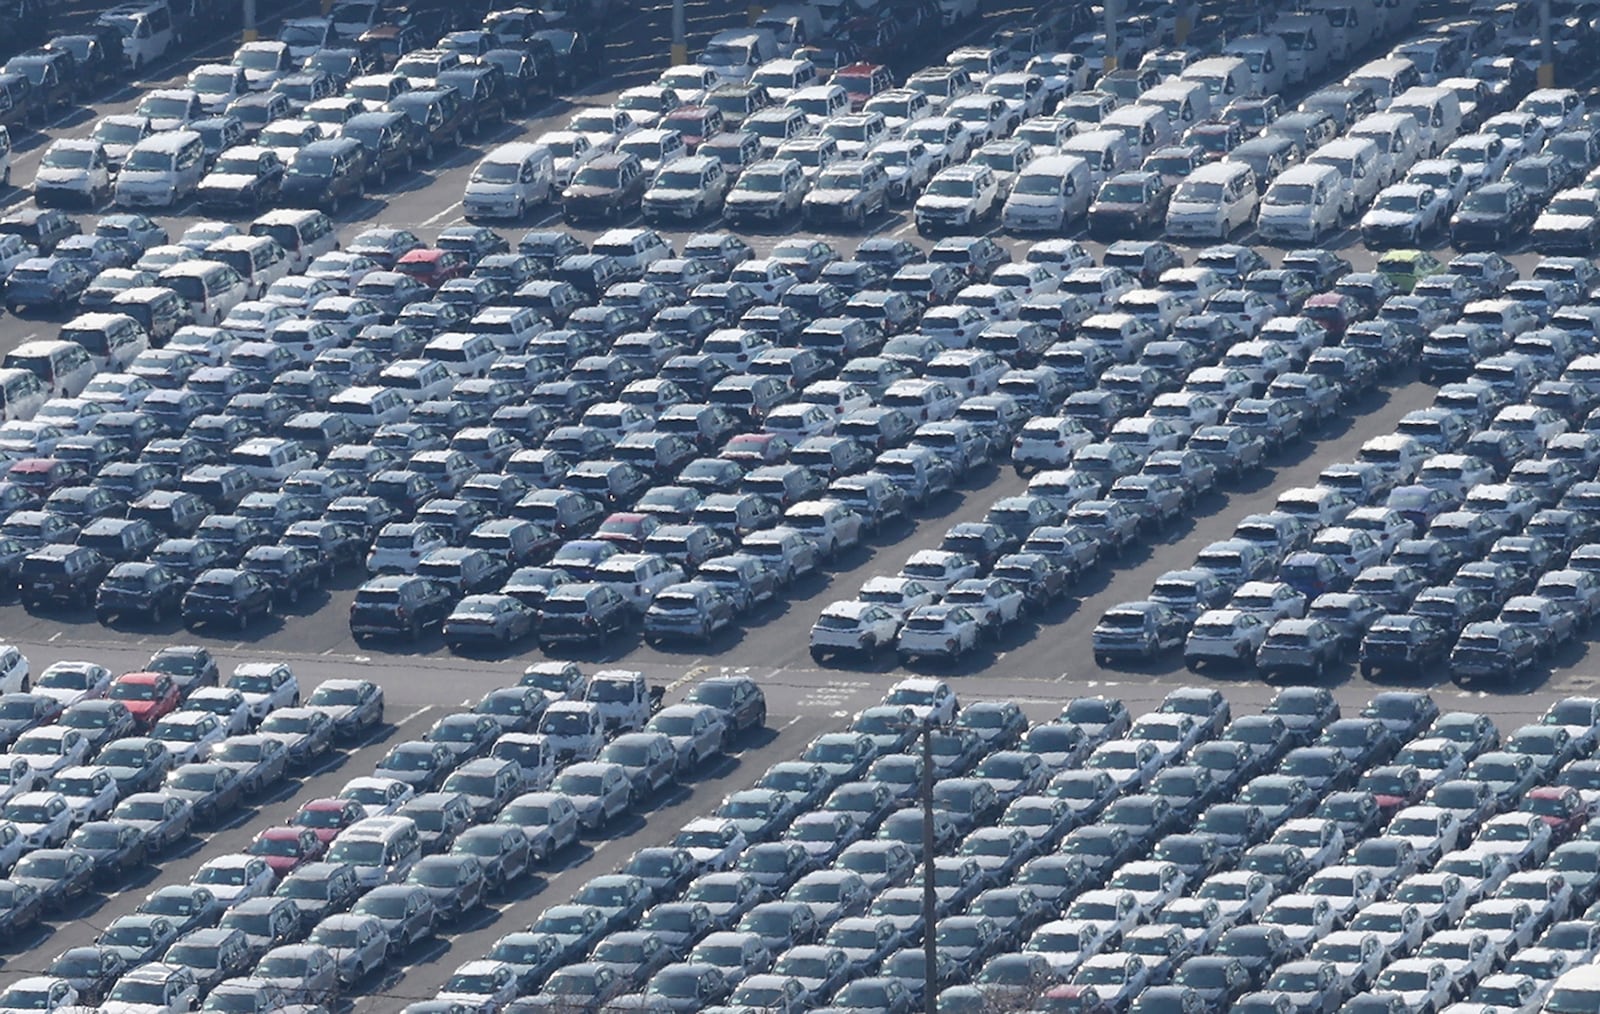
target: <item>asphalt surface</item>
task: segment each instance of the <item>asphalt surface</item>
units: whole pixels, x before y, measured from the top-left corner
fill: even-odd
[[[559,864],[419,951],[382,981],[362,983],[354,1009],[387,1012],[432,995],[459,962],[481,956],[496,937],[530,923],[544,906],[566,900],[589,876],[617,868],[635,848],[667,840],[686,819],[708,811],[722,795],[753,782],[770,763],[793,757],[809,739],[877,699],[902,672],[887,661],[872,670],[817,667],[807,653],[809,626],[826,602],[851,596],[868,576],[895,572],[910,552],[935,545],[948,525],[981,517],[993,500],[1024,488],[1011,471],[991,468],[933,504],[913,525],[881,537],[701,653],[663,651],[633,643],[615,644],[608,653],[572,655],[592,669],[602,664],[642,670],[677,698],[697,677],[722,672],[750,673],[769,697],[769,730],[658,805],[559,857]],[[46,927],[0,947],[0,984],[43,969],[54,955],[91,937],[159,884],[183,882],[206,859],[243,848],[262,827],[285,820],[307,799],[334,794],[348,778],[368,773],[391,744],[420,736],[438,717],[508,683],[539,653],[482,659],[454,657],[435,639],[408,650],[361,649],[350,639],[345,616],[357,582],[353,575],[289,613],[252,629],[246,642],[196,638],[176,626],[102,628],[90,616],[30,615],[14,604],[0,607],[0,637],[27,653],[36,672],[56,660],[87,657],[118,672],[137,668],[162,645],[199,640],[213,649],[226,670],[239,661],[269,659],[289,660],[306,689],[329,677],[365,676],[384,685],[391,723],[363,745],[345,751],[149,869],[139,882],[83,902],[50,920]],[[1087,580],[1078,597],[1004,635],[999,644],[945,672],[965,699],[1014,698],[1035,720],[1054,715],[1072,695],[1099,693],[1121,696],[1136,713],[1151,709],[1170,688],[1202,681],[1222,686],[1238,714],[1258,710],[1274,691],[1255,680],[1190,676],[1175,661],[1144,671],[1101,671],[1090,658],[1089,633],[1100,614],[1113,603],[1143,596],[1158,573],[1188,564],[1202,545],[1227,535],[1243,515],[1269,508],[1281,489],[1310,482],[1328,462],[1351,459],[1359,445],[1431,399],[1432,388],[1402,376],[1309,441],[1297,443],[1251,480],[1207,497],[1180,526]],[[646,78],[668,50],[670,6],[657,4],[615,29],[609,55],[616,75],[572,97],[557,100],[337,216],[345,239],[371,224],[404,225],[426,238],[460,221],[460,198],[468,174],[482,153],[501,141],[557,127],[580,105],[605,105],[618,89]],[[1464,692],[1445,682],[1430,686],[1443,709],[1487,710],[1505,730],[1537,715],[1554,696],[1594,691],[1582,644],[1558,657],[1552,669],[1523,684],[1494,692]],[[99,115],[131,110],[145,91],[231,49],[232,41],[217,43],[17,141],[13,179],[30,182],[40,154],[52,138],[86,135]],[[59,318],[0,316],[0,352],[53,332]],[[689,3],[691,49],[710,32],[738,20],[729,4]],[[1342,669],[1328,683],[1348,710],[1383,687]],[[888,215],[867,233],[916,237],[908,213]],[[1361,269],[1374,259],[1348,233],[1333,243]],[[555,214],[535,211],[526,222],[501,229],[509,238],[556,221]],[[174,237],[199,217],[182,212],[162,220]],[[746,236],[759,251],[770,248],[782,235]],[[845,252],[863,236],[828,236]],[[19,206],[26,194],[0,195],[0,206]],[[1512,258],[1526,271],[1536,257],[1520,253]],[[668,234],[679,242],[693,229]]]

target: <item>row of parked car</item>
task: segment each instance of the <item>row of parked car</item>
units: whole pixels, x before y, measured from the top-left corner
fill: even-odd
[[[87,137],[55,139],[45,151],[31,188],[37,205],[99,204],[109,198],[125,208],[176,208],[193,199],[208,210],[230,214],[258,212],[274,205],[335,208],[461,144],[464,137],[526,110],[533,101],[576,84],[595,67],[584,35],[533,9],[488,14],[481,28],[422,38],[420,24],[367,25],[338,18],[295,19],[284,26],[285,38],[244,42],[227,62],[203,62],[189,73],[183,87],[150,89],[131,113],[102,116]],[[83,82],[73,71],[75,57],[65,42],[8,61],[0,89],[13,77],[38,78],[37,90],[59,79],[62,100],[69,101]],[[146,10],[112,12],[98,27],[115,38],[120,25],[149,25],[167,5],[159,0]],[[366,14],[383,17],[379,6],[367,5]],[[99,36],[86,36],[85,46],[103,44]]]
[[[307,800],[288,824],[263,829],[241,853],[210,858],[184,883],[159,884],[132,913],[109,921],[90,946],[70,949],[52,962],[48,973],[13,982],[4,996],[9,1007],[35,996],[120,1010],[146,1003],[165,1009],[270,1010],[283,1003],[324,1003],[348,992],[449,921],[472,911],[593,829],[599,829],[722,751],[766,718],[763,696],[749,679],[716,679],[696,689],[689,701],[651,714],[641,676],[616,671],[585,676],[570,664],[532,665],[518,685],[490,692],[471,712],[443,717],[422,739],[394,745],[369,776],[352,777],[335,796]],[[49,791],[30,790],[24,764],[9,783],[0,838],[27,843],[4,885],[4,924],[15,932],[100,884],[113,885],[198,829],[225,820],[252,798],[382,724],[383,691],[365,680],[328,680],[299,708],[288,672],[258,722],[259,677],[285,675],[285,665],[242,664],[222,688],[202,685],[217,674],[204,648],[180,647],[158,653],[151,665],[194,671],[187,699],[174,694],[167,717],[129,716],[127,687],[162,673],[134,673],[115,678],[90,663],[58,663],[39,675],[28,692],[0,696],[0,715],[9,716],[35,697],[60,702],[77,691],[61,727],[81,712],[110,715],[82,763],[49,776]],[[213,727],[202,736],[176,737],[168,729],[209,720]],[[46,822],[28,815],[63,799],[70,812]],[[107,783],[90,796],[77,785],[94,779]],[[150,738],[119,738],[139,723]],[[38,723],[22,740],[58,726]]]
[[[1382,330],[1400,305],[1423,306],[1440,317],[1405,337],[1431,376],[1447,381],[1431,407],[1404,415],[1394,433],[1367,440],[1354,462],[1330,464],[1317,485],[1284,491],[1271,512],[1242,519],[1233,538],[1202,548],[1193,569],[1162,575],[1150,600],[1112,608],[1095,635],[1101,657],[1154,653],[1183,643],[1191,665],[1230,660],[1253,663],[1265,674],[1316,671],[1358,652],[1363,670],[1433,667],[1448,660],[1458,678],[1507,678],[1524,673],[1586,627],[1593,614],[1593,574],[1585,570],[1592,525],[1585,499],[1594,475],[1595,435],[1589,430],[1595,395],[1585,378],[1593,368],[1594,312],[1587,304],[1587,262],[1550,259],[1545,266],[1578,268],[1577,281],[1509,282],[1512,272],[1481,289],[1453,272],[1432,275],[1422,287],[1457,286],[1467,298],[1450,304],[1430,297],[1389,297],[1373,318]]]
[[[851,720],[685,826],[668,845],[640,849],[615,874],[601,875],[454,973],[443,997],[410,1005],[409,1014],[432,1014],[462,1001],[529,1012],[577,1004],[602,1009],[915,1011],[933,989],[941,1010],[1072,1012],[1203,1010],[1373,1012],[1513,1010],[1575,1012],[1596,996],[1593,960],[1600,946],[1593,824],[1600,703],[1590,697],[1557,700],[1539,722],[1502,735],[1486,715],[1441,712],[1425,693],[1383,692],[1348,719],[1325,688],[1284,689],[1261,714],[1235,718],[1218,690],[1185,687],[1137,721],[1116,698],[1074,698],[1054,720],[1031,726],[1013,702],[959,702],[947,682],[912,677]],[[923,922],[922,735],[930,736],[934,768],[934,925]],[[937,982],[926,982],[924,934],[937,938]]]

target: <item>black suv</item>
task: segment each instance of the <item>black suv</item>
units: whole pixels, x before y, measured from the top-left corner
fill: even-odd
[[[159,564],[139,561],[118,563],[100,584],[95,599],[96,618],[102,623],[107,623],[113,618],[137,618],[158,625],[166,616],[177,614],[181,609],[185,585],[178,576]]]
[[[365,582],[358,590],[350,608],[350,627],[353,638],[359,643],[380,636],[416,640],[428,629],[439,627],[452,609],[454,601],[451,591],[440,583],[413,575],[383,575]]]
[[[22,561],[20,577],[22,602],[25,607],[39,608],[54,605],[87,607],[92,603],[96,588],[111,570],[112,562],[96,550],[87,547],[65,544],[50,544],[30,552]]]
[[[315,593],[321,586],[322,569],[320,561],[304,550],[295,546],[274,544],[253,547],[243,556],[242,567],[248,572],[254,574],[270,587],[276,599],[293,605],[298,603],[303,595]]]
[[[273,589],[255,573],[232,568],[215,568],[202,573],[183,597],[181,605],[184,625],[191,629],[201,624],[230,623],[242,632],[254,617],[270,615],[273,598]]]
[[[424,146],[424,132],[421,126],[406,113],[401,111],[360,112],[340,127],[340,136],[359,141],[366,150],[369,160],[369,176],[379,187],[386,184],[391,173],[411,173],[417,156]]]
[[[368,156],[362,143],[352,138],[338,138],[314,142],[296,152],[281,185],[281,199],[287,206],[314,207],[332,212],[349,200],[363,197],[369,166]]]

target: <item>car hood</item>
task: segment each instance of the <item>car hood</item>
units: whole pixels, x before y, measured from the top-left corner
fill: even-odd
[[[822,203],[844,204],[848,203],[860,195],[861,191],[843,188],[823,188],[812,190],[809,196],[813,202]]]
[[[231,173],[213,173],[204,178],[201,182],[200,187],[205,190],[232,190],[243,189],[255,183],[257,178],[251,175]]]
[[[935,210],[965,210],[971,208],[974,203],[972,198],[953,197],[937,195],[925,195],[917,201],[919,207]]]
[[[592,199],[608,198],[616,195],[620,192],[613,188],[583,184],[571,184],[563,192],[563,198]]]
[[[1416,222],[1418,218],[1417,214],[1387,210],[1373,210],[1366,213],[1361,220],[1362,225],[1377,227],[1408,226]]]
[[[1534,229],[1547,230],[1578,230],[1590,228],[1595,222],[1595,216],[1548,213],[1540,214],[1534,225]]]

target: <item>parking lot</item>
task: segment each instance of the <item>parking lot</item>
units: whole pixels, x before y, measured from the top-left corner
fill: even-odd
[[[35,677],[57,661],[90,660],[115,674],[142,670],[153,652],[170,644],[198,643],[214,653],[224,680],[242,662],[286,663],[306,695],[327,679],[362,679],[383,688],[385,720],[263,791],[124,879],[102,884],[15,936],[0,952],[0,988],[46,973],[56,954],[92,944],[113,921],[132,914],[150,890],[185,883],[205,864],[248,848],[263,829],[289,822],[307,801],[337,795],[351,778],[371,774],[395,745],[422,739],[440,718],[472,709],[486,693],[514,685],[530,662],[571,659],[587,674],[614,669],[639,672],[673,704],[713,677],[748,677],[766,694],[765,727],[730,738],[731,750],[682,768],[670,786],[543,861],[420,944],[396,950],[381,968],[337,988],[326,1004],[342,1010],[394,1011],[438,997],[458,967],[577,895],[593,877],[615,872],[639,849],[667,844],[689,821],[708,816],[728,794],[749,788],[774,764],[794,760],[820,735],[841,730],[910,674],[946,679],[963,703],[1010,700],[1033,723],[1052,723],[1069,700],[1098,694],[1121,700],[1135,720],[1155,710],[1178,688],[1204,686],[1226,694],[1234,718],[1259,714],[1278,690],[1248,666],[1191,674],[1179,649],[1149,660],[1096,663],[1095,629],[1115,606],[1147,599],[1158,576],[1191,566],[1198,552],[1231,536],[1242,518],[1272,511],[1287,488],[1314,486],[1330,463],[1356,461],[1369,439],[1394,432],[1402,417],[1433,404],[1440,381],[1423,379],[1415,355],[1385,365],[1379,383],[1343,403],[1327,422],[1266,456],[1263,465],[1199,493],[1172,524],[1141,529],[1128,550],[1072,580],[1070,588],[952,659],[901,663],[892,651],[818,661],[811,626],[830,603],[852,599],[867,580],[895,574],[914,553],[939,548],[949,527],[983,521],[994,503],[1027,492],[1029,479],[1013,470],[1005,445],[899,520],[889,521],[702,643],[648,644],[635,623],[594,645],[534,647],[532,640],[476,653],[452,649],[436,630],[407,645],[383,638],[358,643],[351,633],[351,606],[369,575],[356,566],[237,632],[189,631],[179,619],[96,621],[92,610],[0,604],[0,642],[20,649]],[[463,192],[480,160],[497,145],[560,130],[582,109],[608,109],[624,89],[649,82],[666,60],[671,4],[632,10],[607,33],[607,73],[483,131],[419,171],[375,187],[332,214],[343,244],[376,226],[408,229],[428,243],[443,229],[464,225]],[[1362,676],[1354,649],[1308,678],[1277,681],[1326,687],[1349,719],[1380,691],[1425,690],[1443,711],[1487,713],[1506,737],[1563,697],[1598,695],[1584,633],[1540,653],[1528,670],[1466,686],[1451,680],[1446,659],[1413,674]],[[51,141],[87,137],[101,116],[131,112],[153,87],[180,87],[193,67],[229,58],[232,40],[187,51],[125,87],[54,116],[40,132],[13,132],[12,181],[24,185],[0,196],[0,213],[30,206],[28,188]],[[1043,13],[1000,3],[942,33],[937,49],[909,48],[894,63],[900,79],[967,42],[982,43],[1000,29],[1043,19]],[[926,250],[911,205],[903,202],[857,230],[817,232],[845,261],[868,239],[905,239]],[[0,354],[55,334],[76,312],[29,308],[0,317]],[[1435,11],[1424,21],[1287,90],[1291,101],[1459,12]],[[607,230],[566,224],[553,206],[493,229],[512,246],[529,230],[561,229],[588,246]],[[716,32],[743,24],[746,12],[704,1],[688,4],[691,54]],[[1363,245],[1355,216],[1317,244],[1347,259],[1356,272],[1372,272],[1382,252]],[[1170,966],[1135,985],[1098,979],[1119,1013],[1176,973]],[[794,223],[769,231],[739,231],[758,257],[810,229]],[[172,238],[211,217],[187,202],[154,215]],[[1039,237],[1019,237],[992,224],[971,231],[992,237],[1013,261],[1022,261]],[[1499,247],[1524,279],[1542,259],[1524,234]],[[1563,784],[1557,772],[1595,749],[1593,728],[1582,743],[1546,766],[1534,782]],[[1251,225],[1230,238],[1277,264],[1294,244],[1267,245]],[[1564,898],[1540,915],[1540,924],[1587,918],[1592,886],[1581,907]],[[721,227],[716,218],[657,231],[677,251],[691,236]],[[1294,1010],[1332,1010],[1356,989],[1346,977],[1336,993],[1295,1001]],[[952,1009],[965,1009],[959,983],[980,973],[977,956],[949,981]],[[1108,244],[1090,238],[1081,221],[1067,231],[1098,264]],[[1185,731],[1184,751],[1228,731],[1220,722]],[[1021,952],[1028,935],[1018,922],[992,953]],[[1526,871],[1544,870],[1549,840],[1516,860]],[[1451,847],[1384,878],[1393,890]],[[1444,992],[1406,993],[1406,1005],[1435,1011]],[[1151,826],[1124,859],[1148,856],[1160,837]],[[851,977],[883,976],[877,955],[854,964]],[[1349,777],[1387,762],[1391,753],[1362,754]],[[1426,243],[1443,263],[1456,255],[1445,233]],[[1423,772],[1428,783],[1473,775],[1464,760],[1459,770]],[[1386,961],[1416,953],[1421,934],[1407,945],[1385,946]],[[901,1010],[907,998],[891,992],[880,1006],[859,1002],[856,1008]],[[1161,924],[1164,900],[1141,907],[1140,921]],[[1494,967],[1502,970],[1518,947],[1497,940]],[[999,891],[1023,865],[1013,857],[992,884]],[[1054,850],[1061,834],[1030,840],[1027,852]],[[1304,875],[1277,882],[1274,894],[1303,891]],[[1188,261],[1208,244],[1172,241]],[[1136,776],[1132,799],[1155,780],[1153,769]],[[1266,777],[1286,750],[1274,750],[1256,773]],[[829,1002],[819,990],[787,1010]],[[1223,1010],[1240,992],[1206,998]],[[1534,932],[1518,925],[1518,943],[1533,945]],[[87,232],[98,215],[74,211]],[[832,846],[820,852],[823,867],[839,857]],[[1422,737],[1426,721],[1393,743]],[[945,774],[965,774],[980,752]],[[1437,928],[1457,926],[1466,904]],[[637,212],[609,225],[641,225]],[[1448,1000],[1466,999],[1466,987],[1448,990]],[[1029,980],[1030,1001],[1048,984]],[[1516,809],[1515,791],[1496,808]]]

